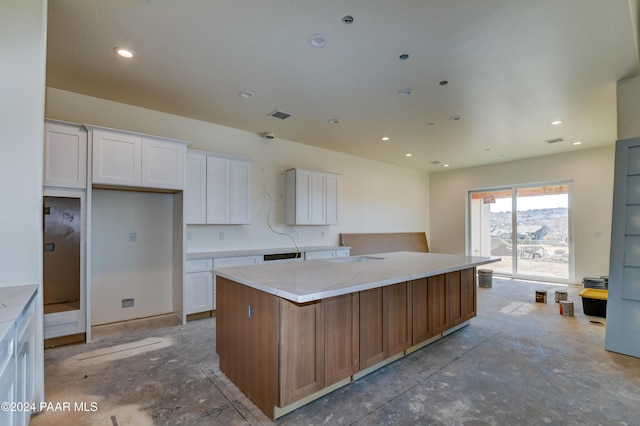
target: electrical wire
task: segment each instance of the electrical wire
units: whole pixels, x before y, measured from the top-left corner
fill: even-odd
[[[283,232],[278,231],[273,228],[270,222],[270,218],[273,207],[276,201],[272,197],[268,191],[264,187],[263,189],[264,191],[268,198],[269,198],[270,202],[269,210],[266,217],[266,222],[269,229],[274,233],[280,235],[286,236],[290,238],[294,245],[296,250],[295,256],[296,260],[300,255],[300,251],[298,246],[294,238],[290,234]]]

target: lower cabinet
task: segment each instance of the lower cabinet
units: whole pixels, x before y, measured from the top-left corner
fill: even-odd
[[[274,419],[379,367],[384,362],[404,355],[406,350],[433,337],[474,316],[476,308],[475,287],[475,267],[463,270],[305,303],[296,303],[233,281],[223,277],[217,277],[218,294],[216,336],[216,347],[220,362],[220,370],[266,414]]]
[[[412,305],[413,311],[412,326],[413,324],[412,345],[416,345],[442,333],[476,316],[475,267],[467,269],[420,279],[411,282],[413,295]]]
[[[35,320],[36,304],[34,295],[30,301],[15,320],[10,329],[0,340],[0,401],[4,403],[15,404],[15,409],[0,410],[0,425],[28,425],[32,412],[37,411],[36,402],[36,373],[38,369],[36,365],[35,350],[36,336],[35,327]]]
[[[304,304],[298,304],[279,298],[280,317],[279,342],[279,371],[280,393],[279,400],[281,408],[351,376],[358,371],[359,357],[358,327],[359,295],[355,293]]]
[[[360,368],[365,369],[375,365],[403,351],[411,346],[412,339],[411,300],[412,295],[410,283],[404,282],[392,285],[360,292]]]

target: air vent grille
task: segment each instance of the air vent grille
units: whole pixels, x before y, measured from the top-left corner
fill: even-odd
[[[293,115],[282,111],[276,110],[272,112],[267,115],[283,120]]]
[[[564,141],[564,139],[560,137],[561,138],[558,138],[546,140],[547,143],[552,144],[562,142]]]

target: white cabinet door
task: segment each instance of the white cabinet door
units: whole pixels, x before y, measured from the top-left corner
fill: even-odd
[[[185,309],[187,314],[209,311],[214,309],[214,302],[213,279],[211,271],[205,272],[186,273],[185,292],[186,305]]]
[[[230,179],[230,159],[211,156],[207,156],[206,202],[207,209],[206,216],[206,222],[210,224],[228,224],[230,220],[229,191],[230,187],[229,181]]]
[[[4,364],[0,364],[0,402],[6,403],[17,402],[16,398],[16,367],[12,351],[11,355]],[[0,425],[14,425],[16,422],[16,412],[9,410],[0,410]],[[8,339],[13,344],[14,333],[9,333]],[[0,344],[5,344],[3,340]],[[10,349],[14,349],[12,345]]]
[[[251,205],[250,201],[251,175],[251,161],[236,160],[232,159],[230,162],[230,188],[229,193],[230,215],[230,223],[235,224],[251,224]]]
[[[23,402],[35,402],[35,373],[36,369],[35,360],[35,325],[34,321],[35,311],[35,302],[32,301],[16,324],[17,328],[16,363],[16,401]],[[16,413],[16,424],[21,425],[28,425],[31,414],[29,410]]]
[[[338,174],[301,169],[291,169],[286,172],[286,225],[329,225],[338,223]]]
[[[316,225],[321,225],[326,224],[326,173],[319,172],[311,172],[310,181],[310,190],[309,194],[310,200],[310,220],[309,224]]]
[[[186,177],[185,196],[186,224],[205,224],[207,210],[206,201],[207,157],[203,154],[188,152],[186,164],[187,164]]]
[[[141,186],[141,174],[142,164],[141,160],[142,152],[142,138],[139,136],[121,133],[114,133],[97,130],[92,130],[93,152],[93,170],[92,177],[93,183],[122,185],[129,186]]]
[[[70,188],[86,188],[87,148],[87,133],[82,127],[52,122],[45,122],[44,152],[44,186],[50,186]]]
[[[339,176],[335,174],[331,173],[326,173],[326,192],[325,190],[326,197],[326,225],[337,225],[339,220],[338,213],[338,202]]]
[[[326,259],[334,258],[338,256],[337,255],[336,250],[327,250],[323,251],[305,252],[305,260]]]
[[[185,146],[177,143],[149,138],[142,138],[142,164],[141,185],[144,187],[170,189],[184,189]]]

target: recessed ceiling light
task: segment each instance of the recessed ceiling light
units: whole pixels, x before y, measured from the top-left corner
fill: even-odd
[[[410,157],[413,155],[410,153],[405,154],[406,157]]]
[[[408,96],[412,94],[413,93],[413,89],[405,88],[407,89],[402,89],[399,91],[398,92],[399,95],[404,96]]]
[[[121,57],[129,59],[134,57],[135,55],[135,53],[131,50],[123,48],[118,48],[118,47],[114,49],[115,53]]]
[[[550,124],[556,126],[561,124],[564,122],[561,120],[553,120],[555,121],[551,121]]]
[[[445,168],[451,166],[448,164],[443,164],[443,168],[444,166]]]
[[[326,35],[322,34],[312,34],[308,39],[308,43],[311,47],[318,48],[322,48],[326,47],[328,43],[328,39]]]
[[[388,141],[391,139],[387,136],[384,136],[380,139],[383,141]]]
[[[254,97],[254,93],[250,91],[241,91],[237,94],[243,98],[246,99],[250,99]]]
[[[328,122],[331,124],[338,124],[339,122],[339,120],[334,118],[333,119],[329,119]]]
[[[572,144],[574,145],[580,145],[583,143],[581,141],[577,141]]]
[[[461,116],[457,115],[452,115],[454,116],[449,117],[449,120],[453,121],[457,121],[461,119]]]
[[[404,53],[399,56],[399,58],[402,62],[403,61],[407,60],[409,58],[409,54]]]

